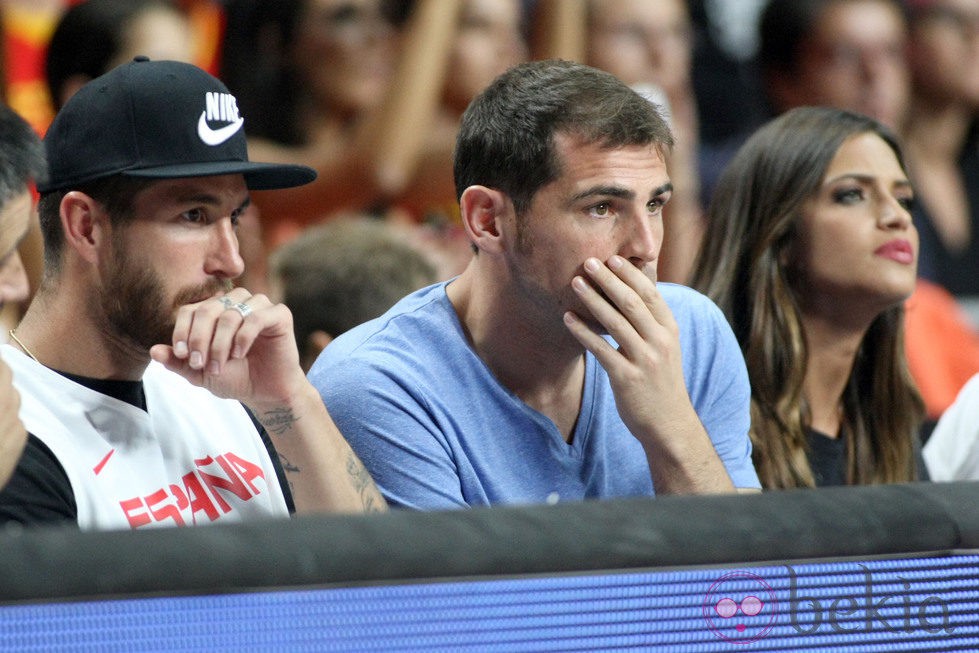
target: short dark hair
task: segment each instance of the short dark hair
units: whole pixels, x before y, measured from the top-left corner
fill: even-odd
[[[46,161],[43,147],[40,138],[28,122],[6,104],[0,104],[0,208],[12,198],[26,191],[31,181],[39,181],[46,177]]]
[[[46,271],[53,272],[60,270],[61,255],[64,243],[60,217],[60,206],[62,200],[69,191],[81,191],[101,204],[107,212],[113,225],[122,224],[131,220],[133,216],[134,199],[137,194],[159,180],[128,177],[121,175],[112,175],[79,185],[42,194],[38,204],[38,214],[44,246],[44,259]]]
[[[477,184],[498,189],[508,194],[519,214],[527,208],[537,190],[559,176],[561,163],[556,156],[553,137],[557,133],[567,134],[610,148],[625,146],[655,144],[665,155],[673,145],[673,138],[668,125],[655,105],[631,89],[611,74],[585,65],[559,60],[546,60],[520,64],[505,72],[473,100],[463,115],[456,145],[454,172],[457,199],[471,185]]]
[[[301,357],[307,358],[309,337],[314,331],[321,330],[335,337],[360,324],[381,315],[403,297],[413,291],[437,281],[437,271],[432,261],[418,248],[407,242],[390,224],[371,218],[359,216],[347,216],[307,230],[296,239],[276,250],[270,257],[271,276],[281,284],[284,304],[293,312],[295,334]]]

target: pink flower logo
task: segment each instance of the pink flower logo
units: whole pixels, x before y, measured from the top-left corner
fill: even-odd
[[[709,629],[720,638],[736,644],[745,644],[757,641],[766,636],[775,625],[778,615],[778,601],[774,591],[764,580],[753,574],[738,571],[726,574],[718,579],[710,588],[704,598],[703,613]]]

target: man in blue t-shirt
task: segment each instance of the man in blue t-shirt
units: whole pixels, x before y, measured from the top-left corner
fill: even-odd
[[[473,101],[463,117],[456,149],[455,178],[463,223],[475,252],[467,268],[456,278],[409,295],[383,316],[354,329],[330,344],[309,373],[341,430],[393,505],[422,509],[644,495],[724,492],[758,488],[748,435],[750,390],[741,351],[722,314],[709,300],[686,287],[655,283],[655,266],[663,236],[662,210],[673,192],[665,161],[673,142],[670,130],[654,106],[610,75],[576,63],[547,61],[522,64],[505,73]]]

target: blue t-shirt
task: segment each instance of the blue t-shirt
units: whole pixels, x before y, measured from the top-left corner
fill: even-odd
[[[607,375],[592,354],[586,352],[585,381],[581,409],[570,444],[566,442],[554,423],[502,386],[468,343],[442,282],[408,295],[382,316],[352,329],[332,342],[313,365],[308,376],[320,392],[331,415],[392,505],[425,510],[496,504],[537,503],[579,499],[654,495],[645,450],[620,419]],[[693,405],[736,487],[758,488],[760,484],[751,462],[751,447],[748,435],[750,388],[741,351],[723,314],[708,298],[686,287],[659,282],[658,287],[679,324],[685,381]]]

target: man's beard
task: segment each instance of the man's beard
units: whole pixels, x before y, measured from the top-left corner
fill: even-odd
[[[146,353],[155,344],[172,344],[177,309],[184,304],[199,301],[221,292],[227,292],[231,287],[230,281],[215,278],[209,282],[193,288],[186,288],[178,292],[171,300],[167,299],[163,284],[155,270],[145,266],[133,264],[123,246],[117,242],[114,251],[115,256],[111,259],[104,274],[104,284],[98,291],[98,303],[112,339],[117,340]]]

